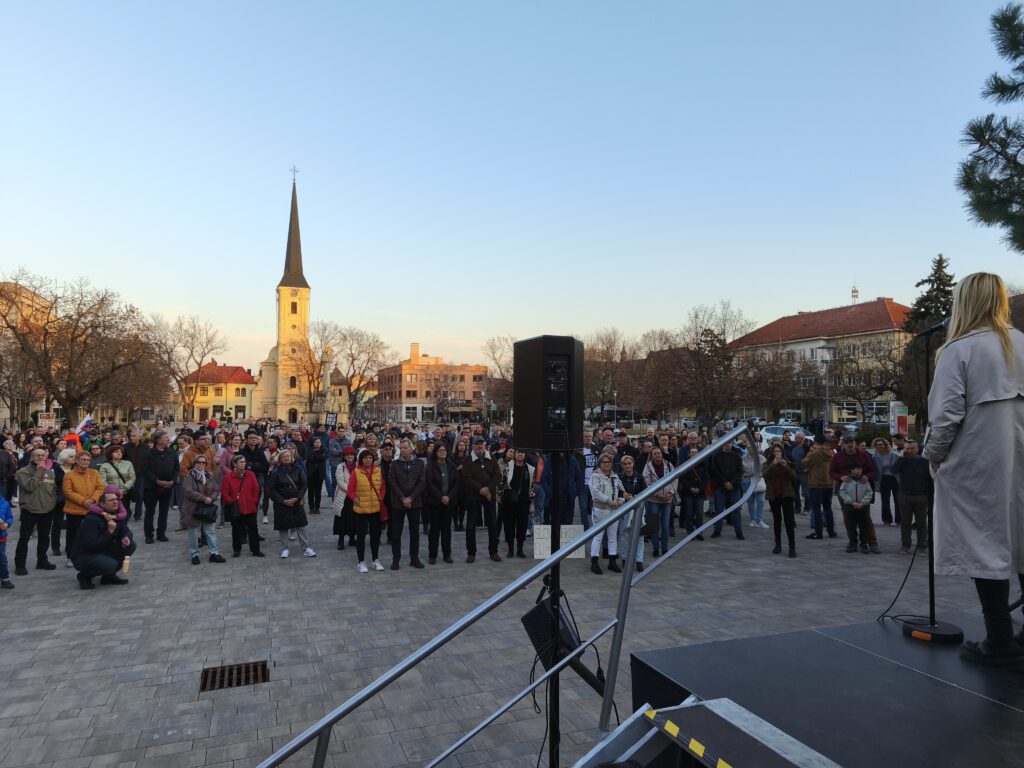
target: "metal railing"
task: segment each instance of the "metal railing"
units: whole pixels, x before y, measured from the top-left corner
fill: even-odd
[[[642,511],[647,501],[674,480],[710,458],[721,448],[746,433],[754,446],[752,433],[746,426],[738,426],[713,442],[696,456],[685,461],[599,522],[594,524],[551,555],[515,579],[490,598],[451,625],[261,762],[258,768],[275,768],[316,739],[313,768],[324,768],[333,726],[530,584],[595,537],[633,512]],[[624,558],[624,569],[615,617],[571,652],[558,656],[559,661],[429,763],[426,768],[431,768],[449,757],[516,704],[582,654],[601,637],[614,628],[598,728],[607,733],[612,706],[631,589],[666,562],[699,534],[727,518],[734,510],[738,515],[757,484],[752,482],[738,500],[685,536],[643,572],[634,576],[634,554],[643,514],[634,514],[626,545],[631,556]],[[754,449],[756,474],[761,470],[761,458]]]

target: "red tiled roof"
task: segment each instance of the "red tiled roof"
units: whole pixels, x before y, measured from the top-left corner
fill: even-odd
[[[188,375],[186,381],[192,383],[215,384],[240,384],[255,385],[256,381],[245,369],[239,366],[228,366],[209,363],[202,366],[199,370]]]
[[[780,318],[734,341],[733,347],[752,347],[826,337],[836,337],[901,329],[911,308],[887,298],[878,299],[848,306],[811,312],[804,312]]]

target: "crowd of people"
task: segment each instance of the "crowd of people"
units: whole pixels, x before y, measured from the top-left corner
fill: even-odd
[[[35,569],[55,570],[52,558],[64,557],[66,567],[76,569],[81,587],[125,583],[125,563],[137,547],[129,523],[141,523],[145,544],[167,543],[171,512],[177,511],[177,530],[185,533],[190,562],[224,563],[222,529],[230,525],[231,556],[265,557],[261,525],[272,526],[280,558],[289,558],[295,541],[304,557],[317,557],[306,530],[311,515],[319,515],[327,498],[339,551],[354,546],[357,571],[382,570],[381,545],[391,548],[391,570],[399,570],[405,553],[409,567],[422,568],[421,537],[425,535],[427,564],[453,563],[452,531],[465,533],[465,563],[476,562],[478,527],[486,536],[487,558],[500,562],[502,534],[508,558],[524,558],[534,523],[579,523],[587,529],[708,446],[708,435],[669,429],[633,436],[609,426],[584,433],[581,451],[543,454],[516,447],[508,430],[481,424],[447,425],[424,429],[416,425],[355,423],[352,428],[294,427],[262,420],[242,428],[210,424],[171,431],[160,424],[146,435],[140,429],[73,432],[35,429],[5,437],[0,460],[0,585],[13,589],[6,557],[6,536],[14,523],[10,502],[19,507],[20,525],[14,559],[14,575],[27,575],[29,541],[35,537]],[[875,494],[880,495],[882,524],[902,527],[901,554],[924,544],[924,520],[930,476],[916,444],[899,434],[867,444],[827,429],[811,442],[799,429],[767,444],[755,430],[752,445],[745,435],[671,481],[642,509],[644,538],[634,544],[626,541],[632,516],[591,541],[591,571],[621,572],[620,561],[631,554],[641,571],[648,543],[652,558],[664,556],[680,529],[692,534],[708,516],[717,516],[754,486],[747,505],[747,526],[774,529],[774,554],[782,554],[784,531],[788,555],[796,558],[796,514],[810,513],[808,540],[838,536],[832,500],[838,501],[850,552],[880,553],[869,511]],[[744,514],[738,510],[714,524],[709,537],[719,538],[727,521],[738,540],[744,540]],[[763,519],[766,501],[772,525]]]

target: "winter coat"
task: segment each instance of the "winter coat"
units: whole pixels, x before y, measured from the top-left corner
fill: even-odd
[[[667,503],[672,503],[673,496],[677,488],[678,480],[673,480],[651,499],[654,503],[662,504]],[[661,479],[657,474],[652,463],[648,461],[645,465],[642,472],[642,476],[646,486],[650,486]],[[666,475],[673,471],[674,467],[665,459],[663,459],[664,472],[662,476]]]
[[[807,484],[809,488],[824,489],[831,489],[834,485],[829,473],[832,456],[832,452],[819,448],[815,448],[800,462],[807,473]]]
[[[7,451],[6,449],[0,448],[0,483],[4,483],[15,477],[16,472],[18,468],[18,458],[16,454]]]
[[[173,491],[173,487],[162,488],[157,485],[157,481],[175,481],[178,476],[178,465],[177,456],[172,449],[168,448],[162,451],[152,449],[147,452],[143,461],[144,466],[145,488],[148,494],[150,488],[160,495],[169,494]]]
[[[8,527],[0,531],[0,544],[6,543],[9,529],[14,523],[14,516],[9,502],[0,494],[0,521],[3,521]]]
[[[731,482],[734,491],[741,489],[743,473],[742,458],[738,450],[734,449],[729,452],[720,451],[714,454],[709,461],[710,465],[710,476],[716,489],[724,489],[725,482]]]
[[[399,458],[392,461],[387,482],[392,504],[396,509],[405,506],[401,503],[403,498],[410,498],[411,502],[410,509],[420,509],[423,505],[423,495],[425,487],[425,471],[426,465],[415,457],[407,461]]]
[[[142,476],[146,454],[149,450],[144,442],[140,441],[136,446],[129,441],[123,445],[123,459],[129,461],[133,466],[137,478]]]
[[[947,344],[940,355],[928,400],[929,426],[925,441],[924,456],[929,462],[942,464],[934,473],[934,515],[935,571],[940,574],[1015,581],[1015,573],[1024,572],[1024,377],[1024,334],[1016,330],[1009,330],[1014,352],[1014,367],[1008,369],[997,333],[982,329]]]
[[[81,517],[85,516],[91,503],[97,501],[103,493],[105,486],[98,472],[90,468],[81,473],[75,468],[70,471],[66,472],[63,481],[63,488],[65,496],[65,503],[64,512],[69,515]]]
[[[613,511],[612,502],[617,499],[622,499],[625,492],[622,482],[616,474],[608,475],[596,469],[593,473],[588,487],[593,501],[593,516],[594,522],[598,522],[607,517]]]
[[[224,504],[238,503],[239,514],[243,515],[256,514],[259,505],[260,495],[259,483],[255,473],[246,468],[241,479],[235,471],[225,475],[221,485],[221,497]]]
[[[481,460],[474,455],[465,459],[461,467],[464,493],[467,501],[473,503],[483,499],[479,491],[485,487],[490,489],[492,501],[496,500],[496,491],[500,478],[498,466],[494,460],[485,457],[481,467]],[[395,472],[395,466],[397,462],[392,462],[391,473]],[[572,460],[571,465],[576,467],[578,472],[578,464]],[[567,461],[567,465],[571,463]]]
[[[19,507],[22,512],[29,512],[35,514],[48,514],[55,509],[57,501],[57,490],[55,474],[52,469],[45,469],[41,472],[37,467],[30,465],[18,470],[16,476],[19,488]]]
[[[286,465],[278,463],[268,477],[265,489],[274,506],[274,530],[279,531],[305,527],[308,521],[302,503],[306,493],[307,483],[305,473],[296,463]],[[300,502],[295,505],[284,505],[284,500],[296,498]]]
[[[386,514],[382,503],[385,487],[382,473],[379,467],[373,466],[368,470],[358,466],[350,475],[347,491],[347,495],[353,502],[353,511],[357,514],[369,515],[380,512]]]
[[[861,481],[853,481],[843,482],[840,486],[839,495],[842,502],[847,505],[859,503],[869,507],[873,497],[873,489],[870,481],[864,481],[863,476]]]
[[[113,534],[108,531],[106,520],[102,512],[91,512],[84,516],[77,532],[71,554],[72,562],[84,555],[106,555],[118,560],[134,553],[136,548],[132,533],[124,520],[118,520]],[[121,542],[124,537],[128,537],[130,541],[129,547],[124,547]]]
[[[841,449],[832,456],[829,470],[829,474],[835,485],[834,490],[838,492],[840,483],[843,476],[849,476],[850,470],[856,466],[861,467],[863,476],[867,477],[869,484],[873,485],[875,478],[875,465],[871,456],[864,451],[858,449],[854,454],[848,454],[845,449]]]
[[[332,504],[332,510],[336,516],[341,516],[343,511],[346,494],[351,474],[356,465],[354,463],[350,466],[343,462],[336,467],[335,476],[337,487],[345,492],[340,493],[336,492]]]
[[[133,464],[129,461],[123,459],[116,463],[108,461],[101,465],[98,470],[103,481],[107,485],[115,485],[123,492],[133,489],[136,479],[136,474]]]
[[[562,510],[571,509],[573,503],[584,487],[583,473],[578,462],[568,456],[561,461],[559,482],[561,494],[563,501]],[[550,455],[545,459],[541,477],[541,484],[545,492],[545,496],[549,501],[552,497],[552,475],[554,462]]]
[[[441,500],[444,495],[449,497],[449,509],[453,508],[460,497],[461,489],[461,474],[449,459],[446,463],[448,470],[448,489],[446,494],[442,490],[442,474],[439,466],[439,462],[435,461],[428,462],[426,469],[424,499],[424,506],[430,508],[439,508],[443,506]]]
[[[769,501],[778,499],[795,498],[795,489],[793,483],[796,478],[796,473],[793,467],[788,462],[782,466],[778,466],[771,462],[765,462],[762,473],[765,483],[765,499]],[[781,481],[781,495],[776,495],[776,481]]]
[[[184,478],[182,482],[181,517],[181,524],[188,528],[194,528],[200,525],[200,521],[194,517],[195,510],[199,504],[204,503],[204,499],[208,497],[212,499],[211,503],[215,505],[220,497],[220,485],[216,477],[208,472],[206,473],[207,479],[205,483],[199,483],[190,472]]]
[[[244,445],[239,452],[246,458],[246,469],[253,472],[256,476],[268,474],[269,470],[269,463],[265,449],[259,446],[251,447]]]

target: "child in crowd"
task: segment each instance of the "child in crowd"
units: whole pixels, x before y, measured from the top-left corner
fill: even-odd
[[[866,554],[870,553],[868,541],[868,522],[873,494],[871,484],[860,466],[855,466],[850,469],[850,480],[841,484],[839,494],[848,511],[846,522],[849,542],[846,551],[849,553],[856,552],[859,538],[860,551]]]

